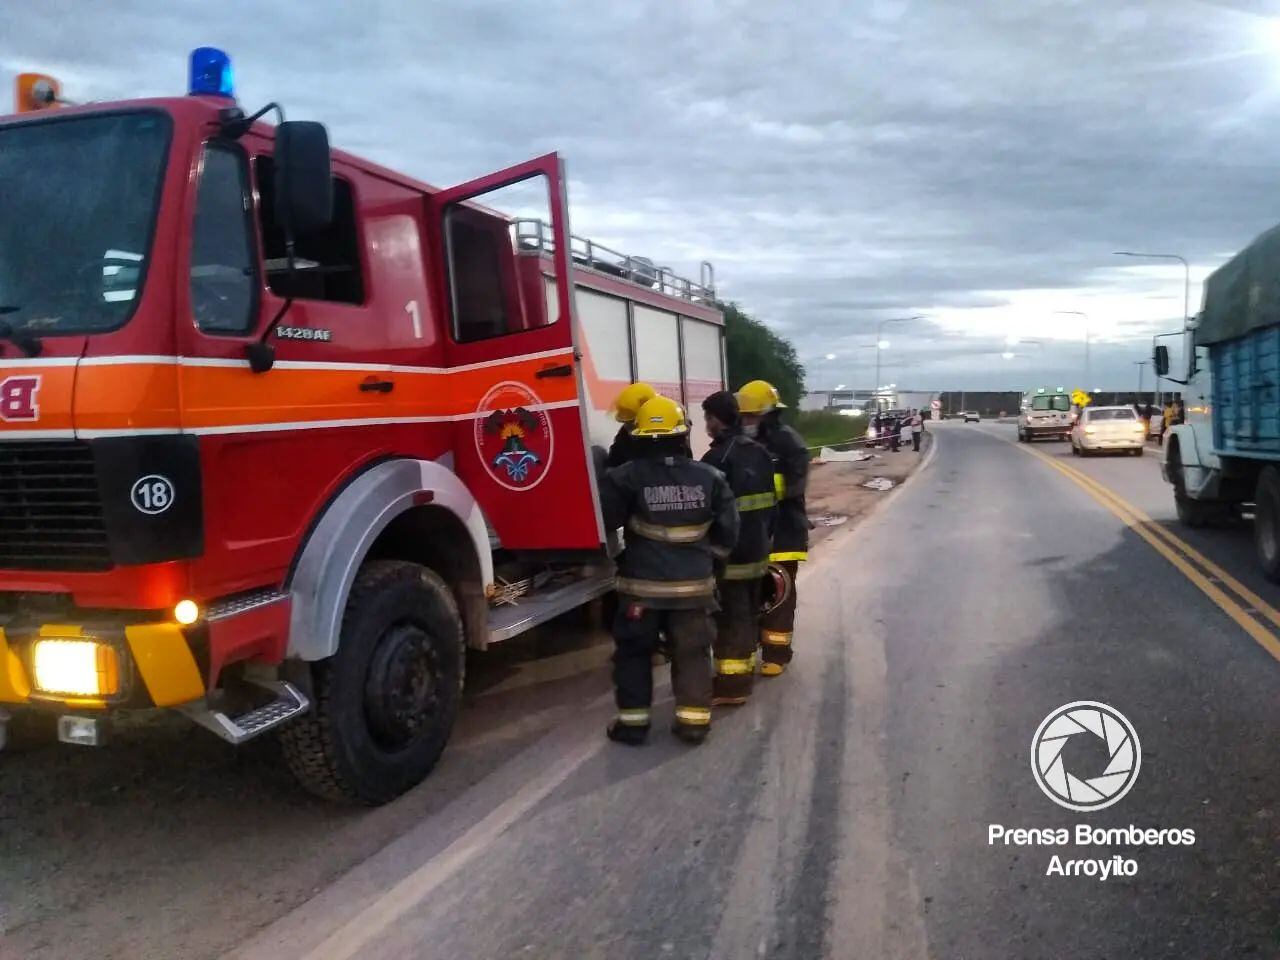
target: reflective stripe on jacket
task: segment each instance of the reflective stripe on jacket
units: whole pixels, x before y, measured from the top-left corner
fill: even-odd
[[[738,513],[734,498],[723,475],[705,465],[682,456],[655,455],[660,446],[645,447],[648,455],[607,471],[600,488],[602,509],[609,528],[626,527],[625,548],[619,560],[617,588],[621,595],[643,599],[654,608],[709,606],[714,603],[714,556],[727,554],[738,540]]]

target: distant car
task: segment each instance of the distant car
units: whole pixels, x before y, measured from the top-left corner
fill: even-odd
[[[976,411],[966,411],[962,413],[963,422],[967,423],[972,422],[980,422],[980,414]]]
[[[1128,452],[1135,456],[1142,456],[1145,448],[1145,425],[1131,406],[1092,407],[1086,406],[1072,427],[1070,438],[1073,454],[1082,456],[1109,451]]]

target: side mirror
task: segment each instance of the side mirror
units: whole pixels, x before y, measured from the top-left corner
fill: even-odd
[[[321,123],[310,121],[285,121],[276,127],[274,156],[276,218],[287,239],[308,234],[328,226],[333,219],[333,195],[331,157],[326,128]]]
[[[1162,377],[1167,375],[1169,371],[1169,357],[1168,348],[1163,345],[1157,345],[1154,350],[1153,355],[1153,364],[1157,376]]]

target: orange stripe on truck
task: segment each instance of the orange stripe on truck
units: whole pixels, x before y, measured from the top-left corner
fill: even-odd
[[[73,429],[71,403],[74,396],[74,428],[85,433],[233,428],[336,420],[345,421],[426,418],[463,418],[475,414],[482,398],[495,384],[510,380],[526,384],[546,405],[578,400],[575,376],[537,377],[540,370],[572,363],[572,352],[567,349],[560,353],[517,358],[479,368],[442,369],[379,368],[375,365],[290,366],[284,362],[267,374],[253,374],[247,366],[177,362],[172,358],[139,358],[138,362],[82,363],[79,368],[60,366],[4,369],[3,376],[39,375],[42,379],[38,420],[0,423],[0,430],[55,431]],[[365,380],[390,381],[394,386],[390,394],[360,390]]]

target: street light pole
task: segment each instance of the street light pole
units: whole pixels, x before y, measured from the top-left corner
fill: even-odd
[[[1190,269],[1188,261],[1181,255],[1173,254],[1125,251],[1116,251],[1114,255],[1138,258],[1172,260],[1180,262],[1184,269],[1184,331],[1189,318]],[[1161,392],[1160,376],[1157,371],[1156,378],[1156,386],[1157,394]],[[1153,335],[1152,342],[1153,357],[1157,339]]]
[[[1085,380],[1087,385],[1090,379],[1090,333],[1089,326],[1090,320],[1088,315],[1082,311],[1070,310],[1053,311],[1055,314],[1070,315],[1078,316],[1084,319],[1085,325],[1085,343],[1084,366]]]
[[[1137,399],[1140,403],[1142,390],[1144,369],[1149,361],[1145,360],[1141,361],[1133,361],[1138,368],[1138,395]]]
[[[881,365],[882,335],[884,326],[889,323],[900,322],[908,322],[923,319],[921,315],[909,317],[887,318],[878,323],[876,338],[876,361],[875,380],[873,394],[876,413],[880,410],[880,382]]]

